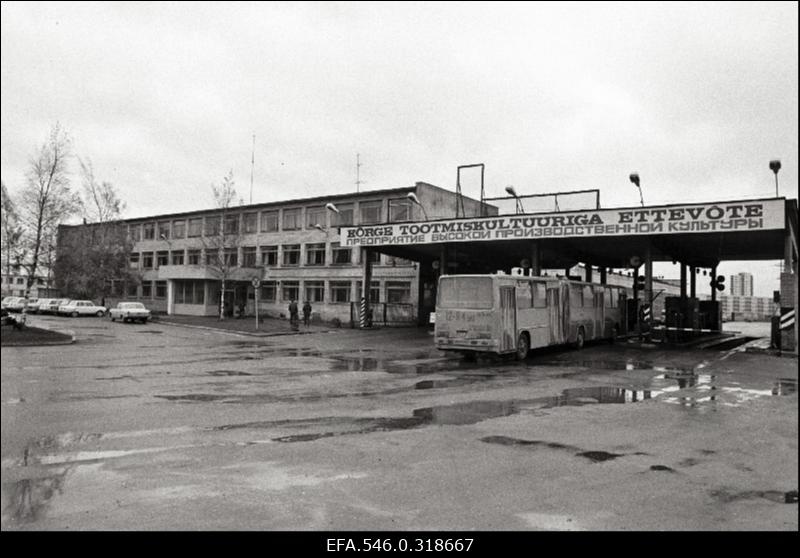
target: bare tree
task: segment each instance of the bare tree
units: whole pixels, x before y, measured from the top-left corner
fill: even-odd
[[[230,277],[234,269],[239,266],[238,257],[238,249],[241,242],[241,227],[239,211],[234,212],[233,208],[236,204],[241,205],[243,200],[237,198],[232,168],[223,179],[219,186],[212,184],[212,189],[215,205],[219,210],[219,215],[206,219],[208,229],[203,236],[203,242],[207,257],[206,266],[221,280],[220,303],[220,320],[224,320],[224,297],[226,282]]]
[[[20,257],[20,243],[23,231],[20,225],[19,219],[15,205],[9,194],[7,189],[4,183],[0,183],[2,187],[2,192],[0,195],[0,219],[2,222],[2,227],[1,231],[2,237],[2,260],[6,267],[6,275],[10,282],[12,261],[18,261]]]
[[[78,198],[70,189],[67,166],[68,160],[71,154],[71,140],[57,122],[51,130],[49,139],[43,144],[34,157],[30,159],[26,185],[22,190],[19,207],[19,215],[24,231],[22,238],[23,250],[21,263],[28,273],[26,289],[26,295],[35,281],[42,259],[43,251],[50,245],[54,245],[58,224],[75,213],[79,205]]]
[[[84,220],[89,223],[106,223],[119,220],[125,209],[126,205],[118,196],[111,183],[107,182],[98,183],[95,177],[91,159],[84,160],[78,157],[81,170],[83,195],[80,204]]]
[[[84,225],[74,227],[64,226],[59,228],[57,253],[55,264],[58,286],[66,292],[88,298],[101,298],[103,306],[107,297],[112,295],[113,280],[123,283],[138,282],[140,278],[130,270],[129,259],[132,243],[128,237],[126,227],[120,220],[122,211],[125,206],[110,182],[99,183],[95,178],[91,160],[84,161],[79,158],[81,168],[83,197],[80,201],[80,208],[83,215]]]

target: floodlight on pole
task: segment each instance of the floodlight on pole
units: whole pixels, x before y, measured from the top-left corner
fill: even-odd
[[[630,181],[638,188],[640,195],[640,201],[643,208],[644,206],[643,197],[641,188],[640,183],[640,178],[638,174],[636,173],[632,173],[629,177]]]
[[[340,214],[340,212],[338,208],[332,203],[328,203],[325,205],[326,209],[327,209],[335,213]]]
[[[776,197],[780,196],[779,195],[778,184],[778,172],[781,168],[781,164],[780,160],[771,160],[769,164],[769,168],[773,171],[775,175]]]
[[[320,224],[315,222],[314,227],[315,228],[323,232],[326,232],[327,234],[327,229],[326,229]]]
[[[407,197],[410,201],[419,206],[422,210],[424,214],[425,218],[425,220],[429,220],[426,209],[425,208],[422,204],[418,198],[413,192],[408,192]]]
[[[510,195],[514,197],[516,202],[516,210],[515,208],[517,214],[524,213],[524,209],[520,198],[516,192],[515,188],[511,185],[505,186],[505,191]]]

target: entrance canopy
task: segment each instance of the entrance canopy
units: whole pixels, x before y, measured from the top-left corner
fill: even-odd
[[[394,223],[340,228],[341,246],[346,247],[366,247],[386,254],[422,262],[442,259],[445,251],[447,264],[458,267],[458,272],[484,272],[521,266],[523,260],[536,259],[539,268],[565,268],[579,262],[602,267],[623,268],[639,265],[648,249],[651,261],[677,261],[690,266],[710,268],[725,260],[771,260],[783,258],[788,215],[797,213],[797,200],[767,199],[526,214],[498,215],[404,223]]]

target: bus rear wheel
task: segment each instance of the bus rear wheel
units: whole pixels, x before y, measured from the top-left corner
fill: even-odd
[[[585,332],[583,327],[579,327],[574,345],[577,350],[583,349],[585,342]]]
[[[524,333],[520,333],[517,343],[516,356],[515,354],[517,360],[521,361],[527,358],[530,348],[530,342],[527,333],[523,332]]]

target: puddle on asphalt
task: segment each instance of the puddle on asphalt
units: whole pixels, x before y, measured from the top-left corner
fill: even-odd
[[[528,440],[496,435],[481,438],[480,441],[487,443],[509,446],[513,446],[534,449],[542,448],[554,450],[568,451],[576,456],[585,458],[594,463],[599,463],[612,460],[629,455],[648,455],[641,452],[630,454],[621,454],[598,450],[588,451],[582,449],[575,446],[552,442],[537,440]]]
[[[52,498],[57,494],[62,494],[65,480],[72,467],[64,467],[49,471],[49,475],[45,477],[24,479],[9,483],[3,483],[4,499],[7,503],[2,511],[2,522],[4,526],[9,523],[31,523],[37,521],[44,513]]]
[[[798,490],[789,491],[769,490],[755,491],[757,490],[734,492],[723,489],[721,490],[714,490],[709,493],[711,497],[723,503],[727,504],[745,500],[760,499],[766,499],[776,503],[789,504],[794,504],[798,503]]]
[[[253,374],[240,371],[230,370],[214,370],[210,371],[207,371],[206,374],[214,376],[252,376]]]
[[[796,393],[797,389],[797,379],[782,378],[777,382],[776,382],[772,390],[772,395],[784,396],[789,395]]]
[[[137,333],[156,334],[161,334],[164,332],[160,330],[137,330],[136,329]]]

